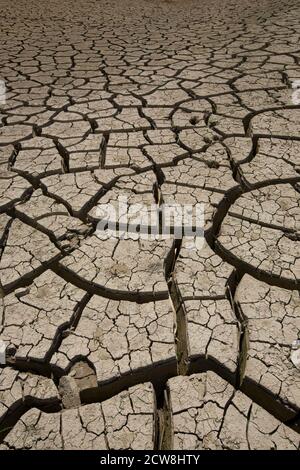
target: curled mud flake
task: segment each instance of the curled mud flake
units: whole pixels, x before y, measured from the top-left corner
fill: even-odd
[[[155,409],[154,392],[151,383],[145,383],[129,389],[104,402],[85,405],[79,408],[73,408],[54,413],[46,413],[33,408],[25,413],[7,435],[0,446],[0,450],[15,449],[50,450],[73,450],[77,449],[92,450],[126,449],[139,450],[153,450],[154,444],[154,417]]]

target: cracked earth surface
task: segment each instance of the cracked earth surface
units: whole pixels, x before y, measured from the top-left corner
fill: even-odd
[[[7,345],[6,362],[0,369],[0,449],[300,449],[300,372],[290,359],[292,343],[300,337],[300,106],[292,101],[293,81],[300,78],[300,6],[298,1],[198,0],[90,0],[14,1],[0,0],[0,78],[6,82],[6,103],[0,106],[0,286],[1,290],[0,339]],[[156,205],[158,211],[163,204],[205,204],[204,247],[194,250],[187,239],[117,239],[97,236],[98,205],[112,203],[126,195],[130,204]]]

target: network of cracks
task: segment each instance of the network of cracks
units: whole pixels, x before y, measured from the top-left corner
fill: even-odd
[[[7,346],[6,362],[0,368],[0,449],[300,449],[300,372],[289,356],[300,331],[300,104],[293,99],[294,82],[300,79],[300,9],[297,0],[270,1],[122,0],[30,1],[0,1],[1,22],[0,78],[6,82],[6,97],[0,108],[0,273],[1,285],[0,338]],[[131,203],[160,208],[165,204],[205,204],[205,243],[202,249],[191,249],[189,239],[102,239],[97,234],[97,204],[113,204],[123,195]]]

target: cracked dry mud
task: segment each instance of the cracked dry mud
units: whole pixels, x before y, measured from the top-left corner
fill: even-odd
[[[0,278],[1,282],[0,339],[6,343],[6,363],[0,367],[0,449],[300,449],[300,372],[290,359],[293,342],[300,336],[300,106],[292,101],[294,80],[300,79],[300,9],[298,0],[228,0],[220,1],[174,0],[82,0],[44,1],[0,0],[1,20],[0,78],[6,82],[6,102],[0,106]],[[96,227],[102,216],[98,208],[126,196],[129,203],[161,208],[162,204],[205,204],[204,247],[194,250],[189,239],[120,239],[97,236]]]

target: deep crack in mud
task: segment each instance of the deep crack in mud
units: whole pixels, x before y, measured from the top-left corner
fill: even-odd
[[[0,286],[1,290],[0,339],[6,346],[6,361],[0,368],[0,449],[300,449],[300,372],[290,359],[292,344],[300,336],[300,194],[300,103],[295,101],[295,82],[300,80],[300,8],[298,0],[227,1],[89,0],[38,1],[0,0],[0,78],[6,86],[5,101],[0,103]],[[185,235],[180,239],[135,239],[99,238],[97,231],[99,204],[112,204],[125,195],[130,203],[157,209],[161,229],[164,204],[205,204],[204,245],[194,250]]]

